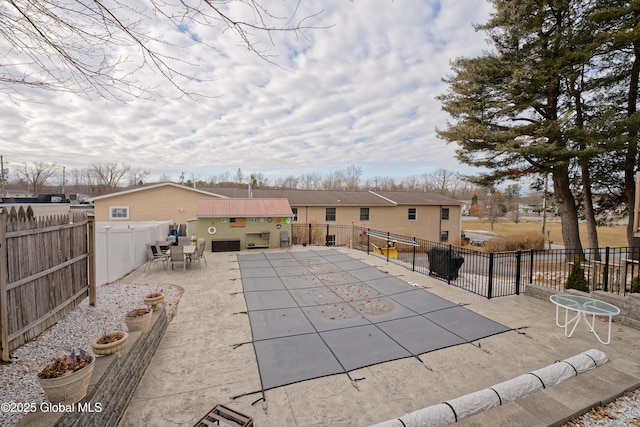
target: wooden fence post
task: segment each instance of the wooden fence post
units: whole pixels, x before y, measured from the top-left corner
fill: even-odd
[[[89,290],[89,304],[94,307],[96,303],[96,279],[95,256],[95,217],[89,217],[87,224],[87,248],[88,252],[87,263],[88,282]]]
[[[7,286],[8,282],[7,249],[7,241],[6,237],[7,223],[7,213],[5,208],[0,208],[0,340],[1,352],[0,359],[4,361],[9,361],[9,342],[8,303],[8,295]]]

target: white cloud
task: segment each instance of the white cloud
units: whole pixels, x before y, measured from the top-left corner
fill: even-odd
[[[36,103],[0,98],[0,126],[3,141],[0,153],[10,165],[37,161],[54,162],[69,169],[107,161],[120,161],[153,171],[152,180],[165,173],[177,179],[181,172],[205,178],[241,169],[246,173],[260,172],[269,177],[338,170],[352,164],[361,167],[366,177],[402,177],[440,168],[463,169],[454,158],[454,149],[435,137],[435,126],[444,127],[447,119],[435,97],[446,89],[439,80],[449,72],[449,62],[456,57],[476,55],[486,48],[483,34],[474,32],[471,24],[485,22],[491,12],[490,4],[476,0],[347,2],[343,0],[303,1],[298,17],[325,10],[306,23],[328,28],[304,31],[306,37],[297,37],[292,33],[273,33],[274,46],[265,35],[259,35],[260,44],[279,66],[268,63],[240,46],[230,33],[188,24],[188,33],[165,27],[153,29],[166,35],[168,53],[184,61],[177,66],[183,72],[200,80],[177,80],[185,89],[212,97],[182,98],[160,74],[144,68],[138,76],[139,82],[158,88],[159,95],[150,100],[137,100],[122,105],[65,93],[39,93]],[[204,42],[184,48],[185,33]]]

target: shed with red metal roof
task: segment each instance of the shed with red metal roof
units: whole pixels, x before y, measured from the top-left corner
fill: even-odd
[[[293,217],[293,212],[286,198],[242,198],[212,199],[199,199],[196,211],[198,237],[205,236],[208,248],[215,252],[249,249],[272,248],[282,247],[284,242],[289,246],[291,234],[291,221]]]

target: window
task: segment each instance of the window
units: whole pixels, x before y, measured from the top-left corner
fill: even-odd
[[[417,218],[417,209],[415,208],[408,208],[408,220],[413,221],[415,221]]]
[[[297,220],[298,222],[298,208],[292,208],[293,216],[292,221],[296,222]]]
[[[440,236],[440,242],[446,242],[448,241],[448,237],[449,233],[448,231],[441,231]]]
[[[369,221],[370,217],[370,209],[368,208],[360,208],[360,221]]]
[[[326,246],[335,246],[336,244],[336,236],[334,235],[326,235]]]
[[[129,217],[129,208],[127,207],[110,207],[110,219],[128,219]]]
[[[229,221],[229,227],[245,227],[246,225],[246,218],[230,218]]]
[[[441,208],[441,220],[449,220],[450,210],[449,208]]]
[[[329,222],[330,221],[336,221],[336,208],[326,208],[326,215],[325,220]]]

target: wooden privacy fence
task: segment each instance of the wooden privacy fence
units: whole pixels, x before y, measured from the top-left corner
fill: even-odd
[[[63,317],[89,295],[91,304],[95,305],[95,284],[93,219],[83,212],[56,216],[34,217],[30,208],[25,210],[21,207],[17,212],[14,207],[9,211],[0,207],[0,347],[2,360],[9,360],[9,352],[38,335]]]

